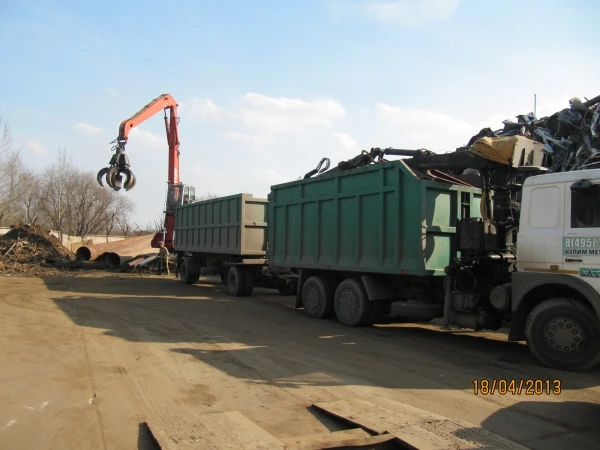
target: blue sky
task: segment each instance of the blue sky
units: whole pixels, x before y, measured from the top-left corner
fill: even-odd
[[[600,3],[591,1],[378,0],[232,1],[58,1],[0,0],[0,47],[2,51],[0,113],[10,125],[29,166],[40,169],[51,163],[60,147],[66,147],[79,167],[95,172],[108,164],[111,155],[109,142],[117,136],[119,122],[162,93],[170,93],[180,103],[181,179],[202,194],[209,191],[221,195],[249,192],[260,198],[267,195],[270,185],[299,178],[327,155],[334,164],[372,147],[426,148],[443,153],[463,144],[483,126],[501,127],[501,120],[533,110],[533,94],[538,94],[538,117],[566,107],[571,96],[590,98],[599,94],[600,52],[596,32],[600,17]],[[139,184],[128,195],[137,203],[136,219],[141,225],[160,216],[166,191],[167,151],[163,120],[158,114],[132,132],[127,150]]]

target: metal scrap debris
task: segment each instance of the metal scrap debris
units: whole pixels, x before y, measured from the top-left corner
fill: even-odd
[[[490,128],[485,128],[470,139],[466,146],[457,148],[456,151],[466,151],[470,149],[476,140],[482,137],[492,137],[520,135],[543,144],[546,151],[549,155],[551,163],[549,167],[550,172],[562,172],[600,167],[600,95],[584,102],[576,96],[569,101],[569,107],[548,116],[537,119],[533,113],[516,116],[517,121],[505,120],[503,129],[494,131]]]
[[[472,151],[480,138],[496,138],[512,136],[521,136],[543,145],[544,168],[549,172],[563,172],[600,167],[600,95],[584,102],[574,96],[569,102],[569,106],[549,116],[537,119],[534,113],[530,113],[516,116],[517,121],[503,120],[503,128],[495,131],[491,128],[483,128],[463,146],[456,149],[454,153]],[[356,169],[375,163],[384,163],[389,162],[382,156],[387,155],[418,157],[434,156],[435,153],[425,149],[409,150],[373,148],[369,151],[363,150],[358,156],[339,163],[329,170],[329,160],[323,157],[317,168],[306,174],[304,179],[340,171]],[[473,185],[478,185],[476,172],[468,170],[461,174],[462,180]],[[439,171],[435,174],[427,173],[434,178],[440,179],[440,174],[446,179],[448,174],[443,174]],[[326,168],[322,168],[323,163],[327,160]],[[458,180],[446,180],[455,183]],[[445,171],[452,173],[451,168]]]

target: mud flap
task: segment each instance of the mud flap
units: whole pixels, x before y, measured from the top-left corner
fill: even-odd
[[[376,280],[374,276],[368,275],[363,275],[361,277],[367,296],[370,301],[381,300],[394,300],[394,294],[392,290],[385,284]]]
[[[311,274],[307,271],[300,269],[299,272],[299,276],[297,286],[296,299],[295,306],[293,306],[297,309],[302,307],[303,306],[302,295],[302,289],[303,285],[307,279],[310,275]]]

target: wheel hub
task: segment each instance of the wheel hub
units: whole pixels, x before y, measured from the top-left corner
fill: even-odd
[[[358,306],[358,302],[355,294],[352,290],[348,289],[344,289],[340,294],[339,308],[341,313],[346,317],[352,317],[355,313]]]
[[[547,343],[553,350],[566,353],[577,351],[583,345],[586,340],[586,337],[583,328],[579,322],[569,317],[561,317],[550,320],[546,328],[546,333],[545,335]]]
[[[303,295],[304,308],[314,313],[319,307],[320,300],[319,295],[318,289],[312,285],[307,288],[304,297]]]

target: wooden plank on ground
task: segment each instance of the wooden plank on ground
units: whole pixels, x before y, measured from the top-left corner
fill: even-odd
[[[315,434],[281,439],[285,445],[287,450],[320,450],[347,447],[371,446],[394,439],[393,435],[379,436],[372,436],[361,428],[345,430]]]
[[[462,450],[472,449],[517,450],[527,450],[523,446],[488,431],[480,427],[461,420],[451,419],[435,414],[398,402],[381,398],[374,403],[356,399],[314,404],[316,408],[361,427],[378,434],[389,433],[397,437],[402,441],[416,449],[441,450],[445,449]]]
[[[284,450],[284,444],[238,411],[201,415],[196,420],[188,421],[185,430],[177,429],[169,429],[161,425],[165,423],[161,420],[151,419],[146,422],[149,428],[162,450],[184,450],[191,449],[214,450],[238,450],[242,449],[253,450]]]

